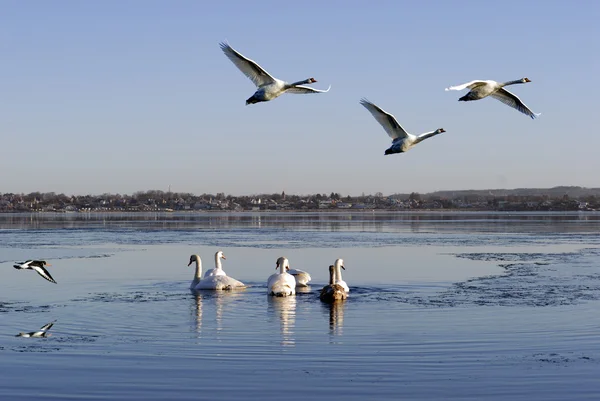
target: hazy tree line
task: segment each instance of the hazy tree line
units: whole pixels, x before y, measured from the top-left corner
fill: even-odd
[[[255,210],[288,209],[356,208],[379,209],[462,209],[485,210],[600,210],[600,190],[577,187],[561,187],[546,190],[534,189],[505,190],[499,191],[449,191],[420,194],[416,192],[386,196],[379,192],[372,194],[357,196],[344,195],[333,192],[328,194],[292,195],[283,192],[279,193],[238,196],[222,193],[197,195],[183,192],[167,192],[159,190],[138,191],[132,194],[71,195],[35,192],[27,194],[4,193],[0,195],[0,212],[36,211],[41,210],[49,211],[114,210],[140,211],[151,210]]]

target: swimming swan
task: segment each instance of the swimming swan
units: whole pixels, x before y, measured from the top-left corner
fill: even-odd
[[[329,271],[330,275],[329,284],[322,289],[320,295],[321,301],[328,302],[333,302],[337,300],[343,300],[347,298],[347,294],[344,288],[339,284],[335,284],[335,278],[336,274],[334,265],[329,265]]]
[[[305,80],[292,83],[291,84],[273,77],[254,61],[244,56],[235,50],[227,43],[220,43],[220,46],[225,55],[234,63],[236,67],[254,83],[258,88],[254,94],[250,98],[246,100],[246,105],[273,100],[284,93],[306,94],[309,93],[324,93],[329,91],[330,87],[326,90],[320,90],[305,86],[303,85],[318,82],[313,78],[309,78]]]
[[[422,134],[417,136],[409,133],[399,124],[393,115],[385,111],[368,100],[363,98],[360,102],[373,116],[386,132],[392,139],[392,145],[384,153],[385,155],[398,153],[402,153],[407,151],[420,142],[428,138],[439,134],[445,132],[444,128],[440,128],[434,131]]]
[[[279,296],[281,297],[291,295],[295,295],[296,280],[292,275],[286,272],[286,270],[289,266],[289,262],[287,258],[283,257],[277,258],[276,266],[276,270],[278,267],[281,271],[270,276],[267,283],[269,295]]]
[[[289,269],[288,267],[287,272],[288,273],[295,277],[297,287],[308,287],[308,283],[311,281],[311,277],[309,273],[305,271],[297,269]]]
[[[218,275],[226,276],[226,273],[223,271],[222,266],[221,259],[227,260],[223,252],[221,251],[217,251],[215,255],[215,267],[216,268],[207,270],[204,274],[204,278],[211,276]]]
[[[510,81],[504,83],[500,83],[492,80],[474,80],[464,84],[446,88],[445,91],[454,90],[462,90],[468,87],[470,90],[467,94],[459,99],[459,101],[467,101],[478,100],[490,96],[534,119],[542,113],[533,113],[517,96],[508,91],[502,87],[515,84],[521,84],[531,82],[528,78],[522,78],[522,79]]]
[[[344,263],[343,259],[340,258],[335,261],[334,267],[335,271],[335,283],[341,286],[347,294],[349,292],[349,288],[345,281],[343,281],[341,272],[341,268],[345,270]]]
[[[195,290],[227,290],[242,289],[246,286],[241,282],[231,277],[224,275],[215,275],[202,278],[202,264],[199,255],[191,255],[188,266],[195,262],[196,264],[196,269],[193,281],[190,286],[190,289]]]

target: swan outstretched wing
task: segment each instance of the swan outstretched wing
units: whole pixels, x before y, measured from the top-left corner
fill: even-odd
[[[360,104],[364,106],[382,126],[388,135],[394,140],[400,138],[404,138],[408,137],[408,134],[397,121],[393,115],[385,111],[366,99],[362,98]]]
[[[515,95],[503,88],[501,88],[490,95],[492,97],[513,108],[530,117],[534,119],[542,113],[534,113]]]
[[[312,88],[307,86],[300,85],[292,87],[286,90],[287,93],[299,94],[320,93],[325,93],[329,91],[331,87],[331,85],[326,89],[328,90],[321,90]]]
[[[309,273],[305,271],[297,269],[288,269],[287,272],[293,276],[295,276],[294,277],[296,281],[296,285],[306,286],[311,281],[311,277]]]
[[[254,61],[244,56],[235,50],[227,43],[221,41],[220,46],[225,55],[232,61],[241,72],[245,75],[258,87],[275,82],[277,80],[273,77]]]
[[[445,88],[445,91],[456,90],[462,90],[466,88],[472,88],[472,86],[476,86],[478,85],[485,84],[486,82],[482,80],[474,80],[460,85],[448,87],[449,88]]]

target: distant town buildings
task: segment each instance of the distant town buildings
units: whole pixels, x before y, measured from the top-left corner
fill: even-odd
[[[235,196],[222,193],[197,195],[186,193],[176,193],[153,190],[137,192],[132,195],[109,194],[77,196],[70,196],[62,194],[36,192],[28,194],[18,194],[8,193],[0,194],[0,213],[31,212],[157,212],[188,211],[192,212],[213,211],[316,211],[339,210],[445,210],[500,211],[555,211],[600,210],[600,188],[556,187],[548,189],[533,189],[469,191],[442,191],[426,194],[411,193],[386,196],[382,194],[341,197],[338,193],[306,195],[267,194],[248,196]]]

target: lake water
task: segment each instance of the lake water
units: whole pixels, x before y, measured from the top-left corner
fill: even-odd
[[[0,214],[0,400],[172,400],[294,400],[317,399],[382,400],[600,400],[600,213],[377,213],[353,213]],[[188,288],[195,270],[187,265],[191,254],[200,254],[205,269],[213,267],[216,250],[225,252],[224,271],[249,285],[245,291],[192,293]],[[309,271],[313,278],[310,288],[290,298],[267,297],[266,282],[279,256],[288,257],[291,267]],[[331,305],[321,303],[317,294],[328,279],[328,266],[341,257],[345,262],[344,278],[351,288],[349,300]],[[49,283],[32,271],[12,269],[13,262],[43,258],[53,264],[48,269],[59,284]],[[33,331],[54,320],[50,338],[16,338],[17,333]]]

